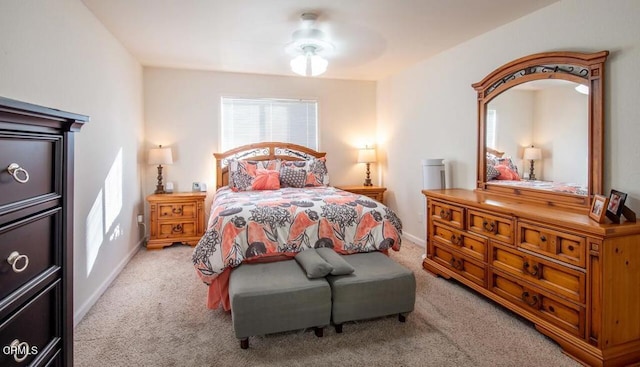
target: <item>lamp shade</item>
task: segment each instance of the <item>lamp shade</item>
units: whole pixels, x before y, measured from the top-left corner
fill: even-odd
[[[358,155],[358,163],[372,163],[376,162],[376,150],[373,148],[364,148],[359,150]]]
[[[163,149],[161,145],[159,148],[152,148],[149,152],[148,160],[148,164],[156,164],[160,165],[164,164],[168,165],[173,163],[172,152],[171,148],[164,148]]]
[[[542,158],[541,154],[541,150],[540,148],[536,148],[532,147],[525,148],[523,158],[525,160],[539,160]]]

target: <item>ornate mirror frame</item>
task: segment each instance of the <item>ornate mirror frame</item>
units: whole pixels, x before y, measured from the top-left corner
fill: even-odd
[[[535,54],[517,59],[500,67],[488,75],[481,81],[472,85],[477,92],[478,106],[478,141],[477,174],[477,190],[526,199],[561,207],[588,208],[593,194],[602,194],[603,186],[604,105],[604,65],[609,52],[602,51],[595,53],[560,52],[550,52]],[[488,183],[486,173],[486,108],[489,102],[502,93],[513,87],[526,82],[544,79],[561,79],[589,85],[588,112],[588,156],[587,195],[585,196],[520,187],[506,186]]]

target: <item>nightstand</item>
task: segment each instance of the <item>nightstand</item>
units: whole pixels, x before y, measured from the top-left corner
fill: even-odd
[[[337,186],[339,189],[353,193],[363,195],[371,198],[383,204],[383,195],[386,190],[386,187],[370,186]]]
[[[171,245],[176,242],[193,246],[195,246],[205,232],[204,207],[204,201],[206,196],[206,192],[187,192],[185,193],[159,194],[154,194],[147,197],[150,207],[150,237],[147,245],[147,249],[160,249]]]

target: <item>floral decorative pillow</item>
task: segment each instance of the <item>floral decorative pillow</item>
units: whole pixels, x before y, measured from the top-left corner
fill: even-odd
[[[276,190],[280,188],[280,176],[278,170],[270,170],[258,169],[254,180],[252,184],[252,190]]]
[[[499,173],[499,174],[496,178],[496,179],[501,180],[516,180],[516,181],[520,180],[518,173],[506,165],[502,164],[500,164],[495,166],[495,168]]]
[[[509,167],[510,169],[516,173],[518,173],[518,171],[517,167],[509,156],[504,158],[497,158],[496,161],[495,165],[505,165]]]
[[[234,191],[249,191],[254,190],[253,187],[257,174],[258,170],[266,170],[279,171],[280,167],[280,160],[251,161],[252,160],[231,160],[228,165],[229,169],[229,187]]]
[[[306,176],[304,186],[327,186],[329,183],[329,178],[328,171],[326,167],[326,160],[323,156],[322,158],[313,158],[303,161],[283,161],[281,164],[281,181],[282,181],[283,174],[282,170],[286,168],[297,171],[304,171]],[[287,183],[281,182],[283,187],[287,187]],[[290,173],[286,174],[290,176]]]

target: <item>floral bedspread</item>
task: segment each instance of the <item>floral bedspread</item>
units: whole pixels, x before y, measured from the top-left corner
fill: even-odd
[[[365,196],[354,194],[329,186],[322,187],[286,188],[275,190],[234,192],[225,187],[217,191],[212,206],[207,230],[195,248],[192,259],[198,275],[208,285],[226,270],[238,266],[242,263],[264,257],[283,255],[292,255],[307,248],[330,247],[342,254],[392,249],[399,251],[401,243],[402,225],[396,214],[384,205]]]

